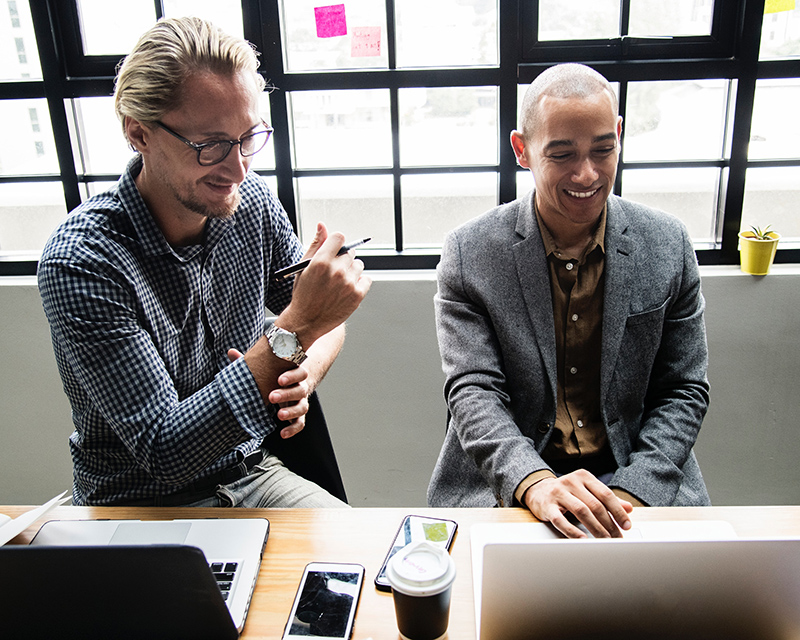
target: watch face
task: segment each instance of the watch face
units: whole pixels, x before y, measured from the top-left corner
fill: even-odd
[[[295,340],[291,334],[280,332],[273,337],[273,350],[275,354],[282,358],[291,357],[295,352],[297,345]]]

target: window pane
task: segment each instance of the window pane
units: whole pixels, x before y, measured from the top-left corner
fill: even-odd
[[[48,106],[45,99],[0,100],[0,122],[5,123],[0,129],[0,175],[38,175],[52,173],[59,173],[59,169]]]
[[[401,89],[399,93],[400,125],[400,158],[402,166],[426,166],[496,164],[498,156],[498,113],[497,87],[453,87],[449,88],[423,88]]]
[[[782,240],[791,239],[800,239],[800,220],[797,204],[800,199],[800,167],[771,167],[769,168],[751,168],[747,169],[742,217],[742,229],[749,229],[751,225],[763,227],[769,225],[782,236]]]
[[[282,0],[279,4],[284,48],[284,63],[287,71],[318,71],[342,69],[377,68],[388,68],[388,55],[386,49],[386,24],[385,3],[372,0],[350,0],[346,3],[337,4],[314,0]]]
[[[0,249],[4,254],[18,252],[31,252],[40,253],[53,230],[63,220],[67,213],[63,189],[60,182],[47,182],[45,183],[14,183],[0,184]]]
[[[711,168],[652,169],[626,169],[622,177],[622,193],[623,197],[672,214],[680,218],[687,226],[693,241],[712,242],[714,238],[714,229],[716,217],[719,169]]]
[[[714,0],[670,0],[666,2],[662,0],[636,0],[630,3],[630,16],[628,33],[632,36],[706,36],[711,34]]]
[[[397,29],[397,67],[410,67],[498,66],[498,50],[498,15],[497,0],[471,0],[467,2],[456,0],[395,0],[395,8]]]
[[[518,198],[526,194],[535,187],[533,176],[530,170],[520,171],[522,170],[516,172],[516,194]]]
[[[758,80],[756,86],[748,158],[753,159],[775,159],[800,158],[800,122],[797,115],[797,106],[800,102],[800,77],[790,79]]]
[[[403,175],[401,180],[404,244],[404,248],[427,247],[441,247],[446,232],[460,224],[485,212],[497,205],[497,173],[486,173],[435,174],[421,175]]]
[[[75,135],[73,139],[73,149],[75,153],[76,171],[80,174],[96,174],[101,173],[120,174],[134,154],[128,146],[120,123],[116,116],[112,97],[88,97],[72,100]]]
[[[620,35],[620,0],[572,0],[568,2],[561,0],[539,0],[539,41],[618,38]]]
[[[765,13],[762,24],[760,54],[759,59],[763,60],[800,57],[800,4],[796,4],[793,10],[770,13]]]
[[[20,80],[24,79],[41,80],[42,76],[38,55],[37,43],[32,23],[28,0],[9,0],[4,7],[0,7],[0,81],[7,80]]]
[[[628,90],[627,112],[623,125],[625,135],[623,152],[625,161],[642,160],[687,160],[718,159],[722,158],[726,107],[728,92],[728,80],[710,80],[647,82],[630,82]]]
[[[114,186],[117,182],[105,181],[95,181],[91,182],[79,184],[80,189],[81,201],[84,202],[91,197],[98,195],[107,191]]]
[[[307,244],[313,239],[317,222],[323,221],[331,232],[336,231],[343,233],[348,241],[371,237],[370,248],[394,248],[393,180],[391,176],[343,176],[307,177],[296,179],[300,239]]]
[[[293,127],[295,166],[301,168],[387,167],[392,165],[392,157],[389,91],[385,89],[368,90],[314,91],[294,92],[290,93],[290,116]]]
[[[155,6],[152,0],[129,0],[124,3],[124,10],[119,3],[104,0],[77,0],[82,36],[84,55],[105,55],[126,54],[131,51],[141,35],[156,22]]]
[[[275,169],[275,161],[274,144],[272,135],[266,146],[253,157],[253,161],[251,167],[254,170],[266,170]],[[271,125],[270,97],[270,93],[265,92],[261,94],[259,101],[259,113],[264,122]]]
[[[164,16],[169,17],[193,16],[202,18],[210,21],[227,33],[239,37],[243,37],[242,0],[164,0]]]

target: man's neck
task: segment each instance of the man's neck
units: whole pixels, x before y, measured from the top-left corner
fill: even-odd
[[[206,226],[207,218],[189,210],[177,203],[175,207],[170,207],[165,204],[169,199],[152,180],[148,180],[145,165],[135,178],[135,183],[140,194],[157,225],[167,241],[173,247],[179,247],[202,244]]]
[[[594,221],[585,225],[578,225],[560,217],[550,221],[544,217],[536,204],[535,204],[538,217],[549,232],[562,257],[566,259],[579,259],[593,240],[599,224],[603,218],[603,213]]]

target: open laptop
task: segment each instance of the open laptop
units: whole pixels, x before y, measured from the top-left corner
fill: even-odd
[[[148,632],[138,637],[176,637],[176,630],[183,629],[181,637],[237,637],[244,625],[269,531],[269,522],[262,518],[230,519],[194,519],[163,521],[114,520],[57,520],[44,523],[28,547],[3,547],[0,558],[8,558],[7,551],[18,552],[14,562],[26,561],[29,566],[25,573],[14,577],[17,582],[23,577],[33,590],[30,597],[38,615],[47,613],[47,603],[37,600],[36,584],[61,583],[63,591],[48,589],[52,595],[59,594],[59,606],[64,609],[63,600],[71,600],[82,616],[103,613],[116,628],[104,637],[121,637],[120,630],[139,625]],[[114,607],[121,608],[111,616],[107,611]],[[194,633],[185,633],[190,624]],[[85,586],[78,589],[78,580]]]
[[[682,638],[771,639],[800,638],[800,539],[737,539],[729,522],[641,522],[621,540],[564,540],[548,524],[477,524],[470,529],[478,640],[597,638]]]

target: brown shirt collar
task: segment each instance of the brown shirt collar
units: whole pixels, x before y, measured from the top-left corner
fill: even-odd
[[[537,221],[543,241],[546,255],[553,255],[561,259],[568,259],[574,256],[570,256],[562,255],[551,233],[543,221],[536,202],[536,196],[534,192],[533,199],[533,206]],[[607,203],[603,209],[599,221],[589,244],[581,255],[577,260],[579,264],[583,263],[587,255],[597,247],[605,254],[604,244],[607,215]]]

